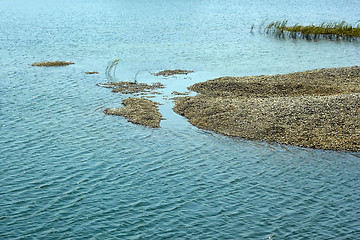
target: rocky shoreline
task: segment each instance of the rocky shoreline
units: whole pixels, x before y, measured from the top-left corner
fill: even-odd
[[[334,150],[342,150],[360,152],[360,66],[339,68],[323,69],[286,74],[265,76],[237,77],[224,77],[192,85],[189,90],[198,92],[198,96],[177,98],[173,110],[179,114],[189,119],[190,123],[200,128],[230,136],[261,140],[310,148]]]

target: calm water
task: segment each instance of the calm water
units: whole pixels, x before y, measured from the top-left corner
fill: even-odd
[[[288,19],[290,23],[308,24],[342,20],[352,23],[360,20],[358,0],[276,1],[208,0],[149,0],[145,1],[103,0],[52,1],[48,0],[0,0],[0,239],[360,239],[360,154],[315,150],[230,138],[197,129],[172,111],[171,91],[183,91],[193,83],[225,75],[239,76],[284,73],[327,67],[360,65],[360,42],[280,40],[250,30],[252,24],[259,25],[264,19],[275,20]],[[163,104],[160,109],[166,120],[162,121],[161,129],[151,129],[129,123],[121,117],[103,115],[105,107],[120,107],[125,96],[111,93],[109,89],[95,87],[96,83],[107,81],[104,71],[109,61],[121,58],[115,75],[118,80],[149,82],[162,81],[167,87],[155,99]],[[165,79],[152,76],[149,72],[176,68],[194,70],[194,74],[183,77]],[[75,65],[56,68],[39,68],[30,66],[34,61],[62,60],[73,61]],[[99,71],[100,75],[84,75],[85,71]]]

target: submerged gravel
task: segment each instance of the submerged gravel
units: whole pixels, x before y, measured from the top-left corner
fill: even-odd
[[[356,152],[360,151],[360,66],[340,68],[323,69],[287,74],[267,76],[235,77],[224,77],[193,85],[188,89],[201,93],[196,96],[177,98],[173,111],[188,118],[190,123],[200,128],[231,136],[269,141],[278,143],[319,149],[344,150]]]

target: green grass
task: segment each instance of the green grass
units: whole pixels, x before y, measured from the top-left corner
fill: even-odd
[[[288,20],[283,21],[279,21],[271,22],[264,27],[265,33],[274,35],[278,37],[289,37],[294,39],[298,38],[310,40],[323,39],[348,40],[352,40],[360,38],[360,23],[350,24],[344,21],[338,22],[332,22],[328,23],[324,22],[319,25],[304,26],[297,24],[293,26],[287,26]]]

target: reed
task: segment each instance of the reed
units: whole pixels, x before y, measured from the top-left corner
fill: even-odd
[[[113,71],[115,76],[115,71],[118,64],[120,60],[121,59],[117,59],[109,62],[105,71],[106,74],[110,74],[113,69]]]
[[[117,59],[109,62],[105,71],[105,73],[107,77],[109,80],[110,81],[115,81],[116,77],[115,79],[115,74],[116,68],[120,60],[121,59]],[[113,74],[110,73],[113,72]]]
[[[267,34],[271,34],[279,38],[283,38],[288,37],[295,39],[297,38],[309,40],[326,39],[343,40],[347,40],[351,41],[360,38],[360,25],[358,22],[354,24],[350,24],[344,21],[338,22],[330,22],[328,23],[324,22],[319,25],[304,26],[297,24],[293,26],[287,26],[288,20],[278,21],[271,22],[264,27],[264,32]]]

